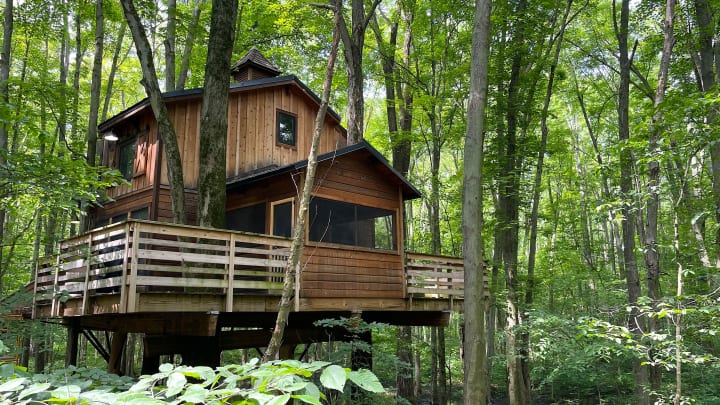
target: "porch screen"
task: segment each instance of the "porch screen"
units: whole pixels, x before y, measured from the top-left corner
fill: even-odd
[[[395,211],[324,199],[315,197],[311,202],[309,216],[310,221],[309,228],[309,241],[333,243],[387,250],[397,250],[396,240]]]

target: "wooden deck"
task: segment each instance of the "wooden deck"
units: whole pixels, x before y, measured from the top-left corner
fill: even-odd
[[[88,315],[175,312],[276,312],[281,291],[285,264],[289,253],[290,239],[272,236],[137,220],[130,220],[99,229],[61,242],[57,255],[39,260],[36,271],[32,312],[33,318],[68,317]],[[403,291],[388,292],[387,296],[359,294],[355,297],[329,297],[306,296],[303,291],[304,273],[299,275],[299,287],[296,292],[296,311],[427,311],[461,310],[463,294],[463,259],[407,253],[402,258]]]

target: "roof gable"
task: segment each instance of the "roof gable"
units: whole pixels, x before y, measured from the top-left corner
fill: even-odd
[[[320,155],[316,158],[319,163],[336,159],[341,159],[346,156],[362,153],[368,154],[370,158],[374,160],[378,163],[376,167],[387,180],[398,185],[402,188],[403,200],[409,200],[421,197],[420,191],[413,186],[409,181],[390,165],[383,155],[379,152],[366,141],[361,142]],[[227,184],[228,191],[238,189],[254,183],[302,169],[308,165],[307,159],[286,166],[278,167],[274,166],[260,169],[251,173],[240,177],[228,179]]]

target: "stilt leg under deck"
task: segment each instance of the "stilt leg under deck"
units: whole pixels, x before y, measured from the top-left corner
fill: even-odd
[[[121,365],[121,359],[125,344],[128,333],[119,331],[113,333],[111,345],[110,356],[108,363],[108,372],[113,373],[120,375],[122,370],[120,369]]]
[[[65,366],[67,367],[71,365],[73,366],[77,366],[78,347],[79,336],[81,332],[81,328],[76,320],[71,320],[66,324],[67,330],[67,336],[66,357]]]

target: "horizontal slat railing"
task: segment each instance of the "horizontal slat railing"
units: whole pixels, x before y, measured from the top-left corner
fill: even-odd
[[[133,312],[138,310],[138,293],[220,294],[225,296],[226,310],[232,310],[234,295],[280,295],[284,268],[289,254],[290,240],[278,237],[170,224],[132,220],[95,230],[87,234],[60,242],[58,255],[38,260],[34,288],[34,309],[42,305],[50,305],[50,316],[60,316],[62,302],[71,299],[82,299],[82,314],[86,314],[90,297],[111,294],[120,295],[119,312]]]
[[[463,298],[464,294],[464,278],[463,259],[459,258],[411,253],[406,253],[406,283],[408,297],[438,298]]]

